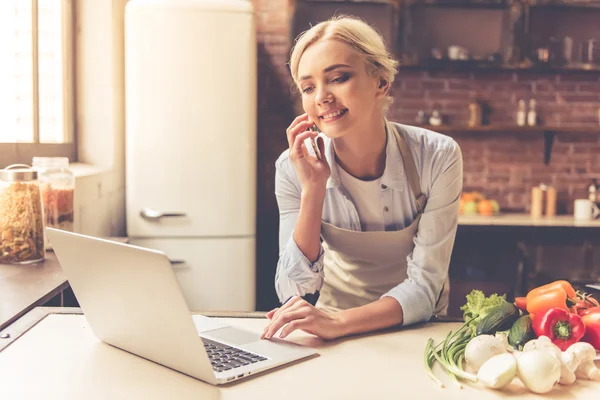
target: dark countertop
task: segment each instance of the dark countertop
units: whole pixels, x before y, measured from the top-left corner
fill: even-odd
[[[54,253],[49,250],[44,261],[36,264],[22,265],[0,264],[0,331],[4,328],[36,306],[42,305],[68,287],[67,279],[62,270]]]
[[[45,260],[39,263],[26,265],[0,264],[0,331],[34,308],[43,305],[55,296],[63,292],[69,285],[66,277],[62,270],[54,252],[47,250]],[[109,238],[116,241],[127,242],[127,238]]]

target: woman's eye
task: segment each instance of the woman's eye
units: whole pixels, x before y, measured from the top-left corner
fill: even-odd
[[[307,87],[303,89],[302,92],[305,93],[310,93],[313,89],[313,87]]]
[[[333,83],[342,83],[348,80],[349,76],[350,75],[344,75],[337,77],[332,80]]]

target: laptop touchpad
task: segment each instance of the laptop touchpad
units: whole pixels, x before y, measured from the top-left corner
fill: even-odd
[[[245,331],[231,327],[227,327],[225,328],[217,329],[201,333],[201,336],[206,337],[210,339],[221,341],[231,345],[243,345],[249,343],[255,342],[260,340],[260,335],[255,333]]]

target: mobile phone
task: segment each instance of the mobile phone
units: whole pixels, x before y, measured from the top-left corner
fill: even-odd
[[[318,138],[308,138],[304,140],[304,144],[307,149],[308,153],[319,160],[323,159],[316,140]],[[310,129],[311,131],[320,133],[315,123]]]

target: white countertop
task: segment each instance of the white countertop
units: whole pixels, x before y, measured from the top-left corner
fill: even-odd
[[[318,356],[220,387],[213,386],[100,342],[92,333],[83,315],[49,315],[0,353],[0,399],[95,400],[137,399],[218,400],[279,399],[287,400],[328,399],[443,399],[447,400],[556,399],[596,400],[600,398],[600,383],[579,379],[572,385],[558,385],[545,395],[537,395],[531,392],[517,378],[503,390],[486,389],[480,384],[463,383],[463,390],[456,387],[436,362],[434,369],[436,376],[447,386],[441,389],[428,377],[424,364],[424,348],[430,336],[439,344],[450,331],[455,331],[461,323],[432,323],[362,335],[326,342],[301,331],[295,331],[286,339],[318,350]],[[257,333],[269,322],[266,318],[236,318],[225,321]]]
[[[553,217],[546,217],[534,218],[527,214],[520,214],[516,213],[506,214],[501,214],[491,216],[469,215],[463,215],[459,216],[459,225],[468,226],[537,226],[560,227],[596,227],[600,228],[600,219],[585,221],[578,221],[574,219],[573,215],[560,215]]]

